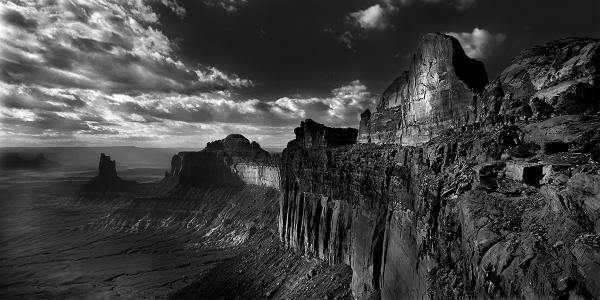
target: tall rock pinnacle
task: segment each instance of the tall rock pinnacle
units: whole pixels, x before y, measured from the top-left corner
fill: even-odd
[[[115,160],[111,160],[110,156],[108,156],[101,152],[100,156],[98,177],[107,179],[116,178],[118,177],[116,171],[116,164]]]
[[[361,117],[361,124],[359,142],[364,143],[372,142],[377,144],[394,143],[405,145],[416,145],[426,142],[432,137],[438,135],[447,128],[458,128],[469,123],[469,118],[474,119],[472,104],[483,90],[488,81],[487,75],[483,63],[467,57],[458,40],[450,36],[437,33],[432,33],[424,36],[409,66],[409,70],[405,72],[395,79],[382,95],[373,113],[364,113]]]

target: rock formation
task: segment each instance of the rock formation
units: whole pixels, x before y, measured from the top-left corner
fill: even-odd
[[[116,178],[118,178],[116,170],[116,162],[115,160],[111,160],[111,157],[106,155],[102,152],[100,155],[99,167],[98,178],[100,178],[103,180],[112,180]]]
[[[600,102],[598,101],[600,76],[600,40],[588,38],[568,38],[551,42],[525,50],[513,60],[510,66],[503,70],[499,78],[486,87],[482,101],[478,105],[477,110],[478,116],[476,122],[486,125],[508,123],[531,118],[542,119],[558,115],[580,114],[593,115],[600,111]]]
[[[360,134],[359,142],[364,143],[372,142],[377,144],[394,143],[405,145],[417,145],[428,141],[431,137],[436,136],[447,129],[458,129],[468,124],[475,117],[473,107],[477,99],[477,95],[481,93],[488,81],[486,72],[482,63],[466,56],[458,40],[450,36],[442,34],[427,34],[423,38],[409,66],[409,70],[403,73],[391,83],[389,87],[384,91],[377,105],[375,113],[366,112],[361,115]]]
[[[140,187],[137,182],[124,180],[117,175],[116,166],[116,160],[111,160],[110,156],[101,153],[98,168],[98,175],[87,182],[80,191],[80,195],[81,195],[87,198],[93,198],[108,199],[116,197],[123,193],[137,193]]]
[[[410,69],[385,92],[374,113],[366,112],[361,116],[360,143],[353,145],[350,138],[341,143],[328,139],[335,130],[308,120],[295,130],[296,137],[282,153],[280,210],[278,223],[280,238],[288,248],[335,264],[344,263],[352,268],[352,294],[358,298],[408,299],[507,298],[600,298],[600,166],[597,159],[600,145],[600,127],[598,81],[598,41],[589,39],[562,40],[524,51],[500,77],[484,88],[483,67],[477,62],[461,63],[458,58],[467,59],[455,40],[442,35],[426,35]],[[422,69],[431,62],[432,72]],[[451,129],[441,135],[441,128]]]
[[[196,186],[219,185],[241,186],[245,183],[249,184],[264,185],[279,189],[279,165],[277,159],[273,158],[268,152],[262,149],[258,143],[250,141],[240,134],[231,134],[224,139],[207,143],[206,148],[198,152],[181,152],[173,156],[171,163],[171,170],[167,177],[178,179],[178,183],[188,186]]]

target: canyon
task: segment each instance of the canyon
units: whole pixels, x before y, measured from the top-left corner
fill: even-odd
[[[283,247],[296,254],[334,266],[349,266],[351,274],[348,288],[354,299],[556,298],[596,298],[600,297],[600,124],[600,41],[586,38],[558,40],[523,51],[499,77],[489,83],[483,64],[467,57],[457,39],[441,34],[427,34],[423,39],[408,69],[383,92],[374,112],[364,111],[358,128],[331,128],[307,118],[294,131],[296,138],[288,143],[280,158],[265,154],[260,147],[237,135],[209,144],[202,152],[176,154],[169,178],[178,178],[178,183],[188,186],[219,183],[232,186],[259,185],[278,189],[277,233]],[[200,289],[211,289],[210,285],[200,282]],[[207,168],[215,170],[208,179]],[[318,288],[310,297],[318,297]]]
[[[9,284],[7,296],[24,295],[83,298],[92,296],[141,298],[150,297],[181,299],[214,298],[335,299],[470,299],[515,298],[600,299],[600,40],[588,38],[561,39],[522,51],[496,79],[489,80],[482,62],[469,58],[456,38],[438,33],[425,35],[405,71],[386,88],[373,110],[362,112],[358,128],[333,128],[306,118],[294,131],[295,137],[280,154],[270,153],[238,133],[209,143],[200,151],[180,151],[171,157],[169,170],[156,182],[137,182],[117,173],[117,163],[102,152],[96,175],[83,183],[70,180],[61,183],[75,191],[67,196],[58,184],[25,186],[13,194],[30,202],[40,190],[49,193],[42,204],[34,203],[33,208],[42,207],[42,231],[57,225],[60,241],[81,236],[72,246],[61,246],[58,254],[28,244],[37,236],[52,236],[44,231],[18,235],[23,229],[4,228],[9,243],[3,243],[3,253],[13,253],[2,273]],[[57,280],[65,287],[39,292],[40,282],[49,286]],[[57,220],[44,213],[55,209],[69,218]],[[98,263],[97,259],[114,259],[118,264]],[[56,269],[65,270],[63,279],[53,275]],[[64,256],[93,269],[88,272]],[[31,273],[38,264],[46,268],[44,272]],[[18,253],[23,246],[32,254],[23,256]],[[4,205],[22,205],[17,200]],[[66,270],[76,268],[76,277]]]

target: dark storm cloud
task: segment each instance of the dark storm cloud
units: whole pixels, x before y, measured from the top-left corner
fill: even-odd
[[[13,26],[16,26],[29,31],[32,31],[36,29],[38,24],[35,20],[25,18],[20,12],[13,10],[9,10],[3,14],[2,17],[6,22],[7,23]]]

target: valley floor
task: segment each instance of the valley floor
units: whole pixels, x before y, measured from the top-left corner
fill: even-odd
[[[111,200],[92,200],[79,198],[74,192],[86,181],[82,179],[22,178],[2,177],[0,207],[0,297],[5,299],[24,298],[30,299],[81,298],[95,299],[132,298],[174,299],[189,298],[325,298],[329,299],[350,297],[349,285],[352,270],[346,266],[334,266],[287,251],[278,240],[276,230],[277,191],[250,185],[239,191],[214,190],[190,191],[180,199],[162,199],[123,197]]]

